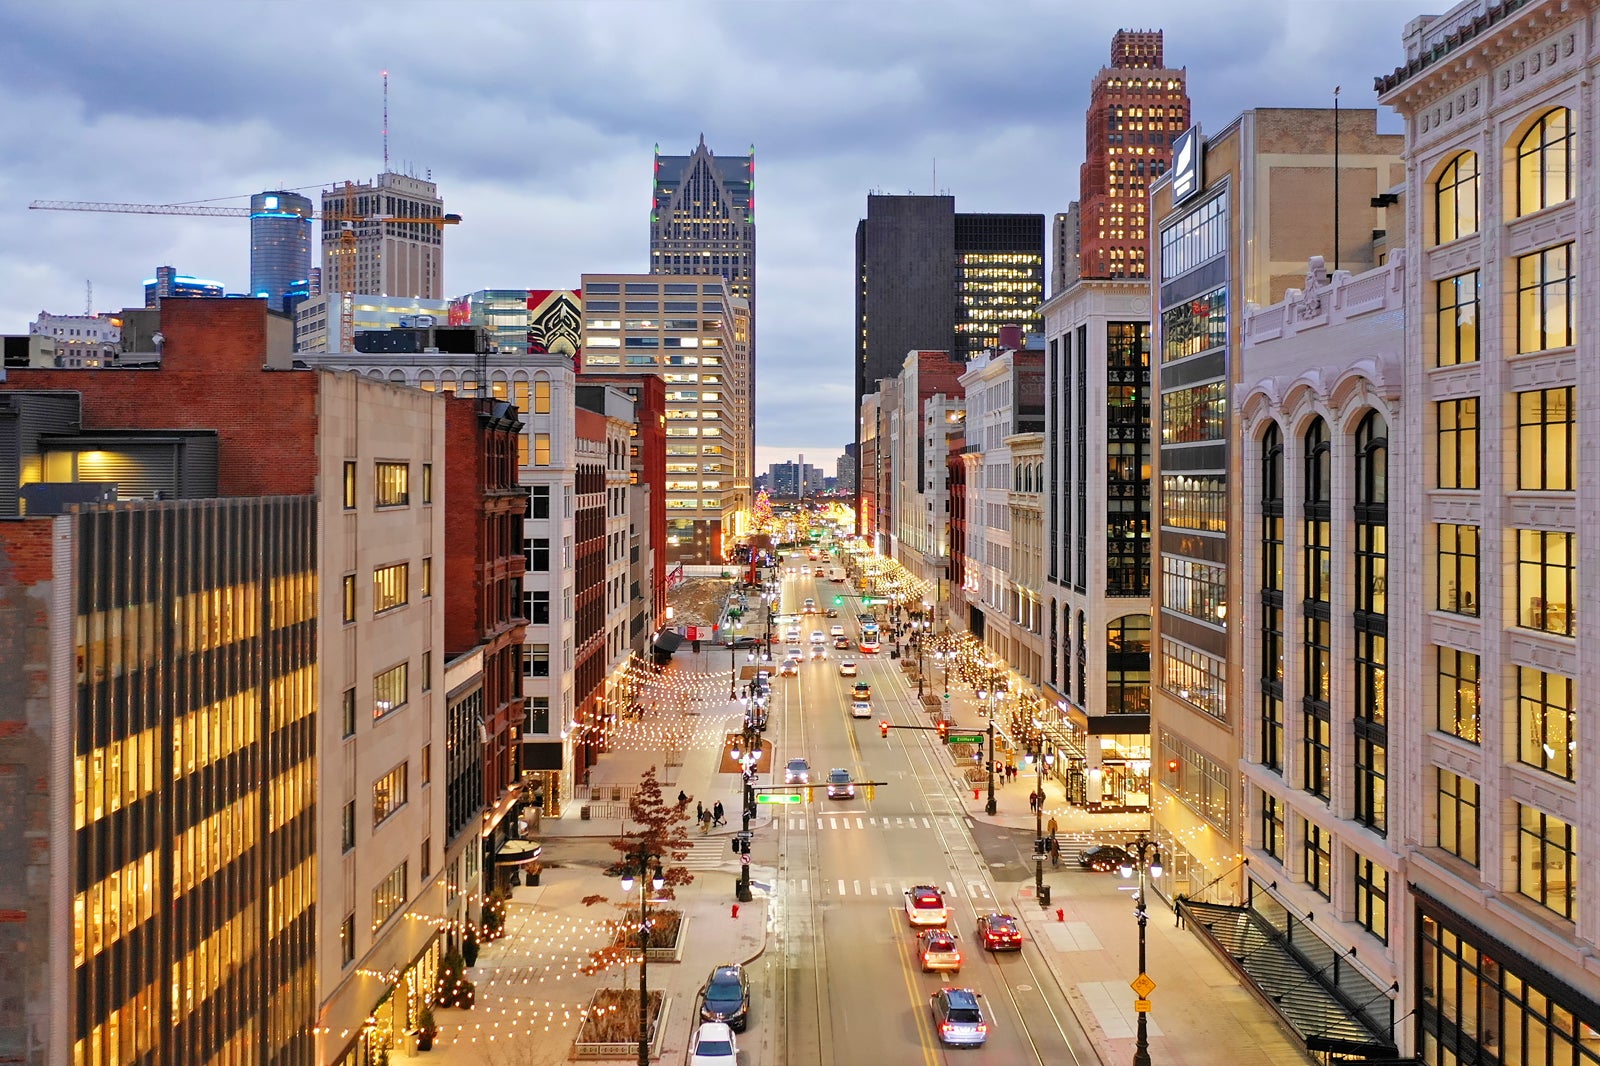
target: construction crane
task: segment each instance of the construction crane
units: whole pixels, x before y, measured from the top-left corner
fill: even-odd
[[[256,213],[250,208],[187,204],[158,205],[125,203],[36,200],[29,204],[29,210],[39,210],[206,217],[247,218]],[[304,217],[311,220],[332,221],[340,224],[338,252],[353,255],[358,238],[356,223],[384,223],[430,225],[441,229],[462,222],[461,215],[453,213],[427,217],[400,216],[380,213],[354,213],[349,210],[351,199],[358,193],[352,182],[345,182],[343,190],[343,209],[334,211],[314,211]],[[340,342],[343,350],[349,350],[353,343],[353,308],[350,291],[340,294]]]

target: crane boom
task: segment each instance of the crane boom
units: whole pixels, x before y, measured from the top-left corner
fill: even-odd
[[[120,203],[35,200],[29,204],[29,210],[40,210],[212,217],[246,218],[255,214],[250,208],[201,205],[159,205]],[[429,217],[405,217],[381,214],[349,215],[336,212],[315,211],[304,217],[309,219],[354,222],[384,222],[418,224],[429,224],[441,227],[460,223],[461,217],[458,213]]]

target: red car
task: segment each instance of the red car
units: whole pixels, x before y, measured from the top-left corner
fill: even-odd
[[[992,913],[978,917],[977,930],[984,948],[991,951],[1012,950],[1020,950],[1023,938],[1016,918],[1010,914]]]

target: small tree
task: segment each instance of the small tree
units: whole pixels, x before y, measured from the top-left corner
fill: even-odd
[[[630,867],[630,856],[646,851],[660,862],[664,884],[656,898],[675,899],[674,888],[692,883],[695,876],[685,867],[679,864],[690,854],[691,844],[688,828],[687,802],[668,801],[658,778],[655,765],[644,770],[639,785],[629,801],[630,817],[639,830],[610,842],[619,857],[605,870],[609,876],[619,878],[630,872],[636,879],[643,873],[647,882],[655,869],[644,871]],[[583,897],[582,903],[590,906],[611,899],[603,894]],[[624,902],[621,906],[626,912],[629,905]]]

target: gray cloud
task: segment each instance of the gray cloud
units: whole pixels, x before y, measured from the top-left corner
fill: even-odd
[[[645,269],[652,145],[672,154],[690,151],[701,133],[720,155],[757,149],[759,444],[827,467],[852,432],[853,236],[868,191],[953,191],[960,210],[1055,212],[1076,198],[1089,84],[1120,26],[1163,28],[1169,64],[1186,67],[1197,120],[1215,131],[1246,107],[1327,106],[1337,84],[1345,107],[1374,107],[1370,78],[1399,64],[1402,25],[1425,10],[1399,0],[1221,0],[1207,5],[1148,0],[1128,19],[1114,6],[1011,0],[705,3],[641,0],[356,3],[335,7],[295,1],[148,5],[70,0],[10,7],[0,39],[0,142],[0,331],[20,332],[38,311],[77,312],[90,278],[97,310],[141,302],[141,281],[163,262],[243,290],[248,276],[247,228],[243,221],[27,212],[31,198],[173,202],[371,177],[381,166],[381,69],[391,71],[391,157],[396,169],[428,170],[465,223],[447,235],[446,287],[453,294],[486,287],[573,287],[582,273]]]

